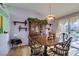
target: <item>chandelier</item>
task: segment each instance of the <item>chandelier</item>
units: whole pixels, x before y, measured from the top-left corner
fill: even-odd
[[[48,20],[54,20],[55,16],[51,14],[51,9],[52,11],[51,7],[51,3],[50,2],[49,7],[50,11],[48,16],[47,17]]]

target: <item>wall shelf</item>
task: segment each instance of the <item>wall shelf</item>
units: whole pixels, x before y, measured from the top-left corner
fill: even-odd
[[[25,27],[19,26],[19,31],[22,31],[20,30],[25,29],[25,31],[27,31],[27,27]]]
[[[19,24],[22,23],[20,24],[25,24],[26,26],[27,22],[26,20],[23,22],[19,21],[15,21],[13,22],[14,24],[15,25],[19,23]]]

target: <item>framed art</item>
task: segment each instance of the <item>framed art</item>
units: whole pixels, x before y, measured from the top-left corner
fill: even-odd
[[[3,31],[3,18],[4,17],[0,16],[0,33],[4,32]]]

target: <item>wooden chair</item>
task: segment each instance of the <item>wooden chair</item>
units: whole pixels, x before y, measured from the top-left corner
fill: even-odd
[[[40,56],[44,55],[43,54],[43,50],[44,52],[43,48],[44,49],[43,46],[44,45],[39,44],[41,43],[36,40],[32,40],[29,36],[30,43],[31,53],[31,55]]]
[[[43,56],[43,46],[42,45],[38,45],[36,48],[34,44],[32,47],[31,45],[31,55],[39,56]]]
[[[69,49],[70,45],[70,44],[72,37],[70,37],[67,41],[55,44],[53,49],[52,47],[50,50],[53,51],[54,55],[56,54],[62,56],[67,56],[68,54]]]

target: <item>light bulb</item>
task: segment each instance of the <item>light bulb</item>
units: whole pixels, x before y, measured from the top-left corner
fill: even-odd
[[[55,16],[51,15],[48,15],[47,19],[50,20],[54,20]]]

